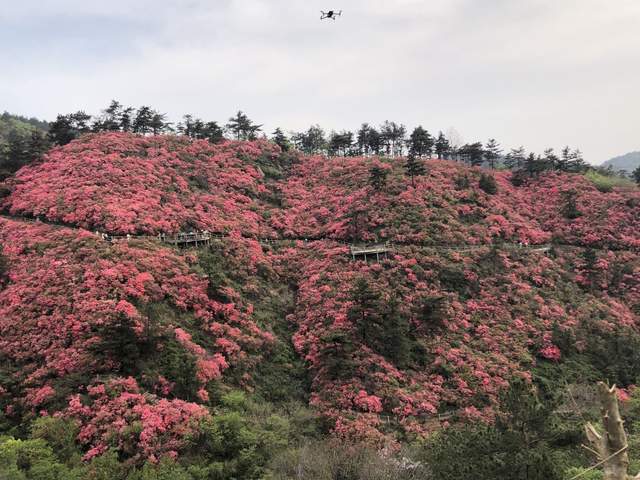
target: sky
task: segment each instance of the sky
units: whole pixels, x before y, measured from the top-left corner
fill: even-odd
[[[58,114],[82,109],[96,115],[113,99],[132,106],[151,105],[176,122],[186,113],[223,123],[237,110],[243,110],[269,134],[276,126],[286,131],[301,131],[316,123],[326,130],[356,130],[363,121],[376,125],[388,120],[405,124],[410,130],[418,124],[435,133],[455,129],[466,143],[496,138],[505,150],[522,145],[535,152],[567,145],[581,149],[587,162],[595,163],[640,148],[640,0],[107,0],[0,0],[0,110],[50,120]],[[339,20],[319,21],[320,10],[343,10]]]

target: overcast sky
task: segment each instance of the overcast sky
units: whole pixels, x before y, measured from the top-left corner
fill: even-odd
[[[506,149],[522,145],[540,153],[547,146],[559,148],[566,144],[581,148],[587,160],[595,164],[613,156],[640,149],[640,0],[129,0],[0,0],[0,110],[47,119],[78,109],[97,114],[113,98],[135,106],[149,104],[177,120],[185,113],[224,122],[239,108],[270,132],[278,125],[287,131],[304,129],[316,122],[327,130],[356,129],[363,121],[378,124],[387,119],[436,132],[454,127],[466,142],[496,137]],[[319,22],[319,10],[344,10],[339,20]]]

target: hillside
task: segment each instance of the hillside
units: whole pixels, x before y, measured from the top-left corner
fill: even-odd
[[[636,151],[612,158],[602,163],[602,166],[606,167],[611,166],[614,171],[624,170],[628,172],[633,172],[636,168],[640,167],[640,152]]]
[[[333,438],[391,449],[421,442],[446,425],[496,421],[505,411],[504,396],[518,380],[542,390],[606,379],[624,388],[636,383],[640,359],[629,352],[640,344],[640,235],[640,190],[614,188],[602,193],[583,175],[548,173],[515,187],[509,171],[494,172],[496,192],[480,186],[484,170],[449,161],[426,160],[427,172],[411,181],[405,174],[404,159],[340,158],[286,154],[267,141],[210,143],[177,137],[106,133],[88,135],[49,152],[41,163],[26,166],[2,184],[0,235],[5,271],[0,284],[0,429],[24,439],[50,416],[71,420],[76,431],[70,442],[92,469],[110,454],[128,468],[152,468],[160,458],[176,459],[193,478],[262,478],[305,441]],[[195,230],[214,233],[208,247],[183,249],[163,243],[158,236]],[[348,245],[391,242],[380,262],[352,257]],[[372,168],[387,173],[377,189],[370,182]],[[557,448],[579,448],[576,437]],[[110,242],[95,232],[122,236]],[[581,456],[572,456],[573,466],[582,466]],[[68,468],[86,468],[68,461]]]
[[[41,121],[34,118],[28,118],[11,114],[4,112],[0,117],[0,181],[21,167],[32,161],[43,153],[48,148],[48,143],[45,137],[48,127],[47,122]]]

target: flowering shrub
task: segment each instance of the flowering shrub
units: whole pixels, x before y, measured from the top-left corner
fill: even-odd
[[[88,388],[88,397],[83,400],[79,394],[70,397],[69,406],[62,414],[76,420],[80,424],[79,441],[89,448],[83,459],[88,460],[103,453],[109,448],[114,448],[134,460],[146,460],[157,461],[163,456],[175,457],[179,451],[189,445],[189,441],[197,434],[199,421],[208,417],[208,412],[205,407],[179,400],[160,399],[151,394],[141,392],[134,378],[111,379],[107,384],[96,384]]]
[[[201,390],[210,382],[219,379],[230,364],[249,366],[251,362],[243,348],[248,347],[254,352],[273,339],[271,335],[258,328],[251,318],[252,307],[238,298],[232,303],[222,303],[208,298],[208,280],[194,272],[180,255],[149,241],[135,241],[110,244],[85,231],[77,231],[35,223],[29,224],[1,219],[0,224],[0,241],[5,245],[4,252],[10,261],[9,284],[0,293],[0,353],[18,367],[18,384],[27,391],[24,404],[29,407],[40,407],[68,393],[69,384],[65,379],[70,376],[84,381],[94,375],[120,371],[138,372],[147,348],[151,347],[151,355],[163,355],[170,342],[177,341],[187,353],[195,357],[197,377]],[[200,325],[199,342],[194,341],[185,327],[178,324],[185,319],[193,333],[193,318]],[[168,393],[175,378],[163,378],[160,388]],[[19,403],[20,393],[14,390],[12,399]],[[66,386],[58,392],[57,383]],[[76,382],[71,388],[82,388]]]
[[[10,184],[13,192],[2,204],[13,214],[25,214],[114,233],[172,233],[183,230],[196,229],[220,232],[234,230],[253,235],[267,235],[268,231],[261,220],[257,198],[266,189],[262,183],[263,175],[253,162],[261,156],[273,157],[279,152],[278,147],[268,142],[227,142],[218,145],[171,136],[145,137],[115,132],[86,136],[63,147],[53,149],[41,164],[22,169]]]
[[[501,395],[515,377],[530,381],[535,367],[562,362],[569,355],[586,351],[594,337],[622,330],[637,332],[640,308],[639,216],[640,194],[637,190],[601,192],[579,175],[549,173],[515,188],[508,172],[494,172],[497,190],[490,195],[478,186],[483,170],[445,161],[427,160],[427,174],[415,177],[415,189],[405,175],[401,159],[303,157],[280,180],[266,179],[257,164],[278,155],[279,149],[265,141],[213,144],[174,137],[139,137],[119,132],[88,136],[49,153],[43,164],[24,168],[5,184],[11,192],[1,205],[13,215],[37,216],[78,227],[74,229],[0,219],[0,241],[8,265],[0,296],[0,355],[8,360],[0,389],[0,405],[7,416],[60,411],[60,402],[72,396],[63,413],[78,420],[88,459],[112,447],[132,458],[158,459],[185,449],[207,412],[195,402],[209,402],[215,381],[251,387],[250,367],[257,365],[275,340],[269,322],[288,321],[295,349],[310,370],[310,403],[329,421],[335,435],[382,444],[393,442],[394,428],[410,436],[426,436],[434,426],[427,421],[437,413],[451,413],[454,420],[491,421],[499,411]],[[180,253],[147,239],[108,244],[82,227],[118,233],[156,233],[201,229],[227,233],[208,251]],[[388,240],[395,245],[385,261],[370,264],[351,258],[346,242]],[[295,288],[293,311],[254,312],[254,303],[271,301],[287,284]],[[566,192],[571,190],[579,215],[564,216]],[[384,181],[369,184],[372,166],[384,171]],[[260,238],[279,235],[287,240],[274,246],[261,243]],[[555,242],[552,252],[519,248]],[[456,251],[441,247],[458,245],[477,248]],[[393,429],[383,420],[393,417]]]

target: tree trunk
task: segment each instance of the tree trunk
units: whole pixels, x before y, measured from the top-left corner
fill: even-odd
[[[629,462],[627,450],[628,446],[626,434],[624,430],[623,421],[620,415],[615,385],[610,388],[602,382],[598,382],[598,392],[602,410],[602,418],[604,433],[600,434],[591,423],[587,423],[585,429],[587,437],[592,447],[603,467],[604,473],[604,480],[629,480],[628,471]]]

